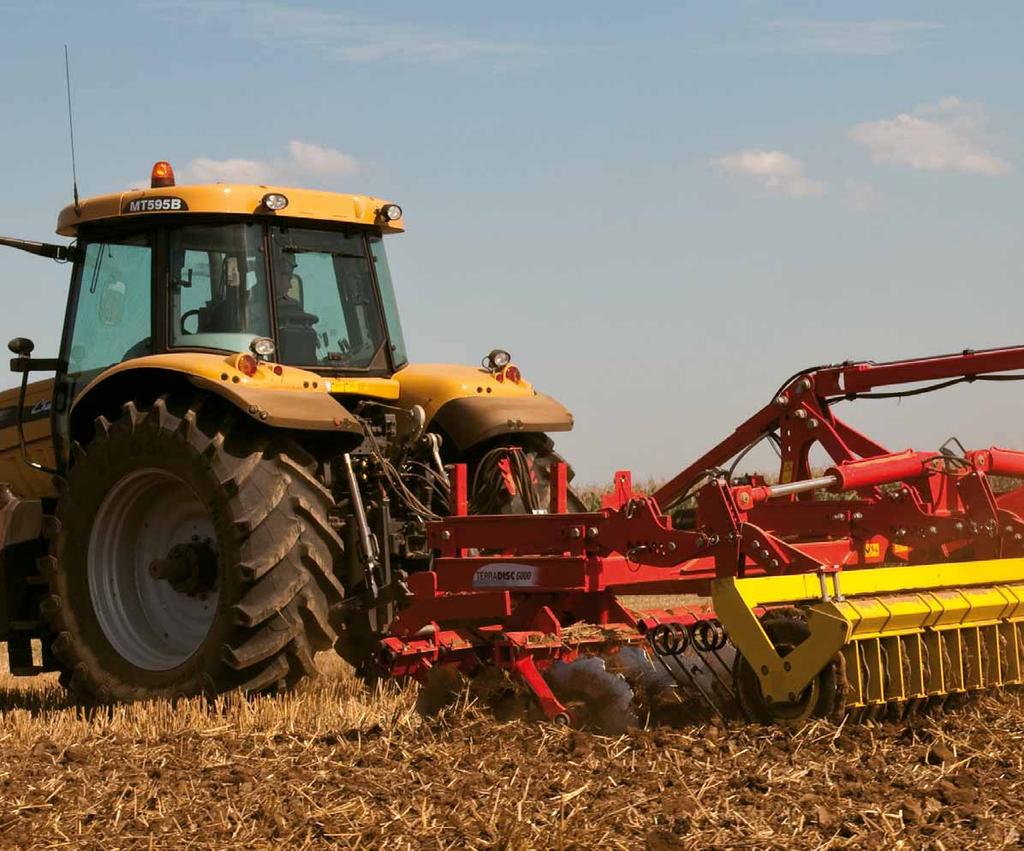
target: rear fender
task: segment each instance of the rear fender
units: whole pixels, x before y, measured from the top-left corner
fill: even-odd
[[[123,403],[131,399],[151,400],[166,392],[191,386],[223,398],[249,419],[269,427],[307,431],[331,432],[349,436],[353,445],[362,440],[363,430],[361,422],[330,394],[333,382],[311,372],[284,366],[280,375],[275,374],[272,364],[260,364],[256,376],[247,376],[235,367],[235,356],[189,353],[160,355],[137,359],[113,366],[99,375],[75,398],[71,411],[71,434],[74,440],[91,431],[93,421],[98,414],[117,411]]]
[[[426,411],[427,421],[440,427],[462,452],[497,436],[509,434],[569,431],[573,426],[573,417],[566,407],[553,398],[537,391],[524,379],[517,382],[505,379],[503,374],[464,366],[440,364],[408,365],[394,376],[401,386],[400,400],[404,408],[418,403]]]

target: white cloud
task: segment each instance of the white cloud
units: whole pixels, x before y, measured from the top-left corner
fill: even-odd
[[[880,195],[873,185],[868,183],[854,180],[846,180],[846,202],[851,209],[860,212],[865,212],[875,207],[880,199]]]
[[[358,163],[353,157],[338,150],[292,139],[289,143],[287,156],[265,160],[196,158],[187,163],[180,171],[182,182],[197,183],[222,182],[255,183],[276,183],[303,182],[307,184],[312,180],[322,181],[352,173],[358,169]]]
[[[185,182],[194,183],[226,182],[239,183],[258,183],[269,182],[273,169],[270,163],[256,160],[236,159],[217,160],[208,158],[197,158],[190,161],[181,171],[181,177]]]
[[[990,149],[984,134],[986,119],[983,107],[952,97],[946,97],[933,104],[924,105],[909,113],[900,113],[893,118],[861,123],[851,130],[851,138],[869,151],[875,162],[909,166],[913,169],[931,171],[953,171],[999,177],[1009,171],[1009,164]]]
[[[878,56],[895,54],[911,48],[921,39],[943,27],[935,22],[892,19],[878,19],[865,21],[773,20],[762,25],[768,34],[761,48],[772,52]]]
[[[784,152],[748,149],[711,160],[712,166],[722,172],[752,180],[768,193],[796,197],[806,197],[822,194],[825,190],[824,184],[810,179],[805,173],[803,163],[798,159]]]
[[[351,173],[357,169],[357,161],[349,155],[337,150],[295,140],[289,142],[289,151],[291,162],[298,170],[312,174],[331,176]]]
[[[528,52],[524,45],[484,38],[463,36],[428,30],[391,20],[386,22],[371,21],[343,10],[319,9],[272,0],[153,0],[150,5],[167,15],[173,15],[192,23],[223,25],[226,32],[268,45],[286,44],[315,51],[330,58],[351,62],[373,62],[392,60],[408,63],[444,63],[475,58],[500,57]],[[387,9],[382,14],[392,14]]]

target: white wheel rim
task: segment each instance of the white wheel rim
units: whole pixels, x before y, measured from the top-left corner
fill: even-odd
[[[150,468],[138,470],[118,481],[105,497],[96,514],[87,552],[87,571],[90,596],[101,629],[115,651],[131,664],[149,671],[167,671],[185,662],[202,646],[215,617],[219,593],[218,586],[195,595],[176,590],[168,580],[152,577],[149,566],[156,560],[166,558],[172,545],[217,540],[208,510],[185,482],[167,471]]]

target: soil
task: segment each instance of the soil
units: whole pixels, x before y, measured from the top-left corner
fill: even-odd
[[[491,713],[464,702],[427,721],[415,713],[415,691],[388,687],[368,695],[337,662],[325,678],[299,693],[278,698],[230,699],[211,705],[195,700],[128,705],[91,713],[69,704],[51,677],[22,681],[0,676],[0,848],[349,848],[643,848],[990,848],[1020,845],[1024,826],[1024,694],[1018,691],[974,699],[955,712],[919,717],[913,722],[853,726],[819,722],[797,729],[716,723],[641,730],[610,738],[530,721],[498,721]]]

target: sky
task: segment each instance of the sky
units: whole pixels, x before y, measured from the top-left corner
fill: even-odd
[[[410,355],[417,362],[477,363],[492,347],[506,348],[537,388],[562,400],[576,414],[576,430],[556,440],[582,482],[601,482],[622,468],[641,478],[671,476],[765,403],[782,380],[801,367],[850,359],[882,360],[1024,342],[1021,316],[1022,218],[1024,15],[1017,3],[531,2],[517,4],[239,0],[61,3],[0,0],[4,130],[0,136],[0,234],[51,241],[57,212],[72,196],[62,45],[70,49],[79,185],[83,197],[145,184],[153,161],[171,160],[181,181],[266,181],[377,195],[402,204],[408,232],[387,242]],[[969,446],[1024,445],[1020,384],[973,385],[900,402],[857,402],[836,411],[892,448],[934,449],[952,434]],[[39,356],[56,354],[66,295],[66,267],[0,248],[7,336],[32,336]]]

